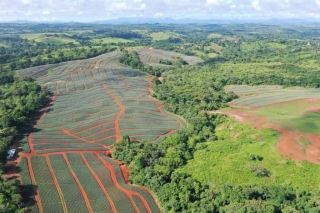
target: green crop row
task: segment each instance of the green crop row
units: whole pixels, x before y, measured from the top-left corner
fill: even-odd
[[[124,212],[133,213],[135,212],[130,200],[126,194],[118,188],[116,186],[112,180],[110,173],[110,172],[93,153],[84,153],[84,155],[88,162],[90,166],[97,176],[98,176],[111,199],[116,208],[117,212]]]
[[[90,202],[93,211],[95,212],[99,212],[103,211],[107,212],[111,212],[111,207],[108,200],[107,199],[101,189],[99,185],[95,179],[92,175],[88,168],[87,168],[79,154],[75,153],[68,153],[67,156],[72,169],[76,175],[81,185],[85,191]]]
[[[131,186],[125,183],[125,182],[122,176],[122,173],[118,165],[114,163],[111,159],[103,155],[103,153],[100,153],[100,155],[108,164],[112,166],[116,175],[117,181],[122,188],[129,190],[134,191],[138,193],[145,199],[149,206],[152,212],[152,213],[156,213],[158,212],[160,213],[160,209],[159,208],[155,202],[153,198],[149,193],[144,190],[140,188]]]

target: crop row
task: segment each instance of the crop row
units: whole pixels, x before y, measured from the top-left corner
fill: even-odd
[[[123,178],[121,170],[117,164],[116,164],[110,159],[101,153],[100,152],[100,157],[110,165],[111,165],[116,175],[116,177],[117,181],[122,188],[132,191],[136,192],[141,195],[148,204],[150,208],[153,213],[159,212],[160,213],[159,207],[158,207],[153,198],[149,193],[142,189],[138,187],[134,187],[127,184],[125,182]]]
[[[62,192],[65,200],[68,212],[73,213],[83,213],[88,212],[85,202],[78,185],[77,184],[70,171],[62,155],[58,154],[59,155],[50,155],[49,157],[52,168]]]
[[[89,170],[86,166],[80,155],[76,153],[69,153],[68,152],[67,157],[72,169],[77,177],[81,185],[85,191],[87,196],[89,200],[93,211],[96,212],[111,212],[111,207],[109,202],[99,185]]]
[[[28,162],[27,158],[23,157],[20,162],[18,166],[20,175],[21,175],[21,180],[23,191],[24,202],[26,206],[30,212],[35,213],[39,212],[38,207],[35,201],[35,193],[34,188],[30,175],[28,166]]]
[[[134,208],[131,203],[129,197],[122,191],[118,188],[117,188],[112,179],[110,172],[93,153],[84,153],[84,155],[89,165],[101,181],[101,182],[106,190],[116,208],[117,212],[121,212],[134,213]]]

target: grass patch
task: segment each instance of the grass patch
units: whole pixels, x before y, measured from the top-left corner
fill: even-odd
[[[168,32],[158,32],[156,33],[151,33],[150,35],[154,41],[160,41],[169,39],[171,37],[180,38],[180,35],[176,33]]]
[[[264,184],[268,185],[277,184],[282,184],[305,189],[317,188],[320,184],[320,178],[319,174],[320,170],[320,166],[304,161],[297,165],[292,161],[283,159],[274,146],[278,140],[277,132],[269,129],[262,129],[258,130],[253,128],[249,125],[243,124],[231,120],[217,128],[218,141],[210,142],[205,143],[207,148],[196,151],[193,159],[188,162],[186,166],[181,169],[181,171],[189,174],[198,180],[204,183],[208,183],[217,187],[223,184]]]
[[[290,130],[297,130],[304,133],[310,133],[314,134],[320,132],[320,113],[316,112],[307,112],[308,108],[319,108],[320,104],[320,100],[316,101],[309,102],[302,100],[298,101],[285,103],[280,106],[277,105],[273,106],[262,107],[257,110],[252,112],[260,116],[269,118],[271,122],[275,122]]]
[[[52,35],[54,34],[44,34],[38,33],[40,34],[23,34],[19,37],[30,40],[34,40],[37,42],[49,43],[52,44],[57,45],[61,45],[71,43],[78,44],[78,42],[76,40],[66,37],[63,36],[58,34]]]
[[[0,47],[8,48],[9,46],[1,42],[0,43]]]
[[[93,42],[96,43],[108,44],[111,43],[123,43],[134,42],[134,40],[132,39],[115,38],[113,37],[108,37],[106,38],[98,39],[94,39]]]

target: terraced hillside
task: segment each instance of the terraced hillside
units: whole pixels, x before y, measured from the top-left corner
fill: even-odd
[[[284,88],[281,86],[266,85],[262,86],[233,85],[232,85],[225,88],[226,92],[233,92],[237,95],[242,97],[231,102],[230,105],[240,107],[259,107],[268,105],[281,103],[300,99],[313,98],[320,98],[320,88],[303,88],[299,87],[289,88]]]
[[[19,75],[35,78],[39,82],[53,92],[53,96],[47,102],[46,107],[40,110],[37,117],[29,123],[21,138],[22,149],[23,153],[20,153],[21,160],[19,166],[26,199],[31,212],[160,212],[159,208],[150,194],[144,189],[127,185],[124,180],[120,167],[107,156],[113,144],[120,140],[122,135],[128,135],[136,140],[159,142],[185,125],[183,120],[162,110],[163,104],[149,96],[149,90],[151,86],[144,73],[124,67],[115,61],[122,54],[118,52],[112,52],[92,59],[70,62],[31,68],[19,71]]]
[[[179,58],[180,58],[184,60],[190,65],[194,65],[201,62],[202,61],[199,57],[195,56],[187,56],[179,53],[155,49],[153,48],[146,47],[138,49],[137,52],[139,55],[141,61],[145,64],[147,64],[153,66],[168,66],[166,65],[162,64],[161,65],[160,60],[166,61],[164,60],[175,61]]]

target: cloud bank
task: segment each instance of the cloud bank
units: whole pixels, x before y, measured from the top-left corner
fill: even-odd
[[[193,18],[208,19],[212,18],[227,19],[237,19],[280,18],[320,19],[320,0],[160,0],[67,0],[0,0],[0,20],[5,21],[24,19],[38,21],[83,21],[87,22],[97,20],[104,20],[122,17],[169,17],[178,19],[181,18]]]

